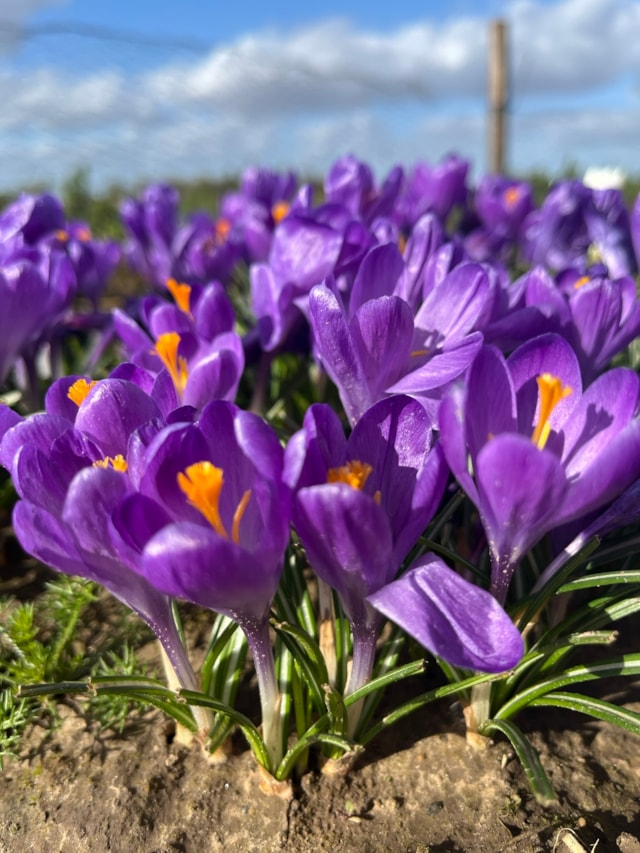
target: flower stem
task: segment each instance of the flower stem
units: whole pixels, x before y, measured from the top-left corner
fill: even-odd
[[[359,622],[352,622],[353,644],[353,655],[351,672],[345,695],[350,695],[369,681],[372,673],[376,652],[376,645],[379,628],[379,621],[377,617],[373,623],[367,621]],[[361,716],[363,701],[359,701],[349,707],[348,716],[348,731],[349,737],[354,737]]]
[[[280,711],[281,695],[279,691],[270,636],[268,619],[259,620],[243,619],[237,620],[245,635],[252,655],[258,681],[261,709],[263,738],[270,758],[271,765],[270,770],[274,773],[282,758],[284,745]]]
[[[199,684],[190,662],[185,648],[180,639],[177,628],[172,620],[164,620],[161,625],[155,623],[151,625],[160,644],[163,654],[163,663],[169,688],[184,688],[192,690],[199,690]],[[198,706],[191,706],[191,710],[198,725],[199,731],[202,735],[208,735],[212,728],[214,721],[212,712],[208,709]]]

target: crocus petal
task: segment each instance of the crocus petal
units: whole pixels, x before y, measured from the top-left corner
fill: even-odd
[[[161,412],[153,400],[141,389],[133,383],[117,379],[104,379],[94,387],[81,405],[76,420],[76,428],[84,433],[99,445],[104,455],[113,457],[126,454],[128,440],[134,430],[146,422],[161,417]]]
[[[484,590],[469,583],[432,554],[427,554],[400,578],[367,597],[368,601],[378,610],[405,630],[426,648],[453,665],[484,672],[501,672],[516,666],[524,651],[523,640],[512,621],[493,596]]]
[[[480,451],[491,437],[507,432],[517,432],[517,422],[515,389],[503,355],[496,348],[487,346],[479,352],[469,372],[465,408],[467,440],[474,464]]]
[[[270,564],[263,553],[257,558],[235,543],[220,537],[211,528],[184,522],[167,526],[147,543],[142,557],[142,572],[151,584],[167,594],[185,599],[235,618],[263,620],[275,593],[280,576],[279,556],[274,554]]]
[[[371,403],[376,402],[388,387],[398,380],[407,367],[410,359],[413,335],[413,318],[410,307],[400,297],[391,296],[369,301],[362,305],[350,321],[349,328],[360,365],[370,391]],[[364,413],[360,410],[359,417]]]
[[[484,306],[489,290],[489,282],[486,271],[479,264],[465,263],[458,266],[436,285],[423,303],[415,317],[416,328],[423,329],[430,333],[437,332],[450,343],[456,342],[472,331]]]
[[[68,420],[54,416],[49,416],[43,413],[39,413],[19,421],[12,427],[7,430],[0,443],[0,464],[11,472],[14,459],[19,449],[26,443],[32,444],[47,452],[53,442],[64,432],[70,428]]]
[[[404,268],[402,257],[396,245],[387,242],[370,250],[362,261],[355,279],[349,300],[349,311],[353,315],[358,308],[369,300],[392,295]]]
[[[558,524],[580,517],[605,504],[616,497],[640,475],[640,420],[635,419],[604,446],[590,463],[580,474],[569,481],[569,486],[564,500],[557,510],[557,520]]]
[[[562,425],[563,444],[562,459],[569,477],[575,477],[600,457],[609,442],[629,423],[637,409],[640,390],[640,380],[634,371],[622,368],[610,370],[603,374],[586,390]]]
[[[337,296],[327,285],[320,285],[311,290],[309,298],[309,318],[316,346],[324,368],[338,388],[343,405],[352,423],[356,422],[360,416],[372,403],[371,397],[363,368],[359,359],[359,355],[352,338],[346,316]]]
[[[552,430],[556,431],[569,415],[580,399],[582,388],[582,381],[579,363],[573,350],[564,338],[554,333],[547,333],[524,343],[510,356],[507,362],[516,392],[518,412],[518,433],[532,436],[539,408],[539,393],[537,377],[548,373],[560,379],[563,385],[571,389],[570,393],[558,402],[549,419]]]
[[[450,345],[446,344],[429,355],[423,364],[410,371],[402,378],[387,387],[388,393],[409,394],[419,397],[435,391],[443,387],[460,376],[473,361],[483,344],[483,335],[479,332],[474,332],[461,340]]]
[[[440,450],[432,447],[432,434],[429,419],[422,406],[411,398],[398,395],[380,401],[365,413],[354,429],[348,443],[348,458],[365,460],[373,469],[366,483],[367,494],[380,494],[380,504],[389,519],[394,539],[393,562],[399,565],[433,516],[441,500],[448,476],[448,470]]]
[[[475,505],[479,506],[479,497],[474,480],[469,471],[467,456],[466,431],[467,425],[465,419],[466,388],[460,384],[453,386],[441,403],[438,414],[438,423],[440,435],[440,445],[443,450],[446,461],[460,485]]]
[[[479,506],[492,555],[501,566],[507,564],[512,570],[523,555],[555,522],[557,511],[567,489],[567,479],[560,460],[549,451],[541,450],[527,438],[512,434],[502,434],[489,441],[478,455],[476,473],[480,502]]]
[[[70,534],[69,528],[47,510],[25,501],[18,501],[13,512],[13,527],[19,542],[26,551],[44,563],[61,572],[94,579],[92,575],[87,569],[79,554]]]
[[[310,564],[321,578],[339,592],[350,620],[360,619],[364,597],[389,581],[397,567],[392,561],[392,533],[386,514],[372,497],[345,484],[338,483],[309,487],[299,491],[294,508],[294,523],[308,556]]]

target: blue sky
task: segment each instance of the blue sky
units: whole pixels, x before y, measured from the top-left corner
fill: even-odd
[[[397,162],[409,167],[419,160],[436,161],[452,150],[472,159],[476,176],[486,169],[485,83],[488,22],[503,16],[509,27],[512,77],[508,148],[509,169],[520,174],[536,168],[556,173],[568,164],[618,167],[637,174],[640,133],[640,0],[412,0],[398,4],[330,0],[316,5],[280,1],[224,3],[184,0],[180,4],[121,0],[0,0],[0,152],[6,165],[0,174],[0,188],[17,190],[37,180],[55,190],[78,165],[89,168],[93,187],[184,177],[234,175],[253,163],[321,175],[336,157],[349,151],[371,163],[380,179]]]

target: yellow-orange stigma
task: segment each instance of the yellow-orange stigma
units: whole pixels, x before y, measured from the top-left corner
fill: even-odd
[[[91,390],[97,383],[97,381],[88,381],[84,378],[80,378],[73,383],[68,390],[67,397],[79,407],[86,398]]]
[[[122,454],[119,454],[114,457],[107,456],[103,459],[95,461],[93,464],[94,467],[103,468],[110,468],[119,471],[126,472],[128,468],[128,464]]]
[[[180,310],[187,314],[191,315],[190,304],[191,286],[185,283],[180,283],[171,277],[166,283],[167,288],[171,294],[176,304]]]
[[[88,226],[82,226],[77,228],[75,236],[76,239],[82,242],[88,242],[92,237],[92,233]]]
[[[591,279],[588,275],[584,275],[577,279],[573,286],[575,289],[579,289],[589,283]]]
[[[561,379],[549,373],[545,373],[537,377],[537,381],[539,392],[539,410],[538,419],[532,435],[532,441],[542,450],[546,444],[551,430],[549,418],[560,401],[572,393],[572,389],[562,383]]]
[[[57,229],[54,233],[54,237],[61,242],[67,242],[69,238],[69,235],[67,231],[63,229]]]
[[[344,483],[357,490],[363,489],[369,476],[374,469],[371,465],[357,460],[353,460],[339,467],[329,469],[327,473],[327,483]]]
[[[188,377],[188,371],[186,359],[178,354],[178,348],[181,340],[180,335],[176,332],[168,332],[159,336],[156,341],[156,345],[153,352],[159,356],[171,377],[179,397],[182,397]]]
[[[290,205],[286,201],[282,200],[274,204],[271,211],[274,222],[277,224],[283,220],[288,214],[290,209]]]
[[[509,208],[513,207],[518,201],[520,197],[520,190],[517,186],[513,186],[507,188],[504,192],[504,200],[506,204]]]
[[[188,466],[185,471],[178,474],[177,480],[180,488],[186,496],[189,504],[195,508],[202,514],[221,537],[228,540],[229,536],[220,516],[219,505],[220,495],[224,480],[223,471],[208,461],[202,461]],[[231,533],[231,538],[235,543],[239,543],[239,527],[251,495],[251,490],[246,490],[243,495],[233,515]]]
[[[226,218],[222,217],[215,220],[215,244],[220,245],[225,242],[231,230],[231,223]]]

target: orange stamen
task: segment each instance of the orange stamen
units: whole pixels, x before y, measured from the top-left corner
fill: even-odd
[[[353,460],[339,467],[329,469],[327,473],[327,483],[344,483],[357,490],[362,490],[369,476],[374,469],[371,465],[357,460]]]
[[[538,419],[532,435],[532,441],[542,450],[546,444],[551,430],[549,418],[560,401],[572,393],[572,389],[568,386],[563,385],[562,380],[549,373],[545,373],[537,377],[537,381],[539,392],[539,410]]]
[[[289,212],[290,206],[286,201],[282,200],[274,204],[271,211],[274,222],[277,224],[283,220]]]
[[[216,220],[215,225],[215,239],[216,245],[220,245],[225,242],[231,230],[231,222],[225,218],[221,217]]]
[[[181,340],[180,335],[176,332],[169,332],[160,335],[156,341],[156,347],[151,351],[159,356],[171,377],[179,397],[182,397],[188,377],[188,369],[186,360],[183,356],[178,356],[178,348]]]
[[[520,197],[520,190],[517,186],[513,186],[508,188],[504,192],[504,200],[508,208],[515,206]]]
[[[118,471],[126,472],[128,468],[128,464],[121,453],[113,457],[108,456],[101,460],[98,460],[93,463],[93,467],[104,468],[111,468]]]
[[[198,510],[206,518],[218,535],[226,539],[230,538],[220,516],[219,505],[220,495],[224,481],[223,471],[208,461],[202,461],[187,467],[184,473],[180,472],[177,478],[179,486],[186,496],[189,504]],[[233,515],[231,537],[235,543],[239,545],[239,527],[251,495],[251,490],[247,490],[243,495]]]
[[[573,285],[575,289],[579,289],[589,283],[591,279],[588,275],[584,275],[576,280],[576,281]]]
[[[97,383],[96,380],[88,381],[84,378],[80,378],[71,385],[67,393],[68,398],[79,407],[86,398],[91,390]]]
[[[178,308],[188,315],[191,315],[190,304],[191,286],[185,283],[180,283],[171,277],[166,284],[167,288],[171,294]]]

